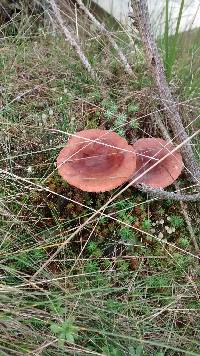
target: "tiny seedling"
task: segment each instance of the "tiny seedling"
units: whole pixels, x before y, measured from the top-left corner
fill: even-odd
[[[95,261],[88,261],[86,264],[85,268],[85,272],[87,273],[91,273],[99,271],[99,266],[97,262]]]
[[[184,224],[184,219],[181,217],[177,215],[171,215],[170,218],[170,222],[171,226],[175,228],[179,228],[183,226]]]
[[[62,347],[64,346],[64,342],[66,341],[70,343],[74,344],[78,336],[78,330],[77,326],[74,325],[74,320],[70,319],[66,320],[61,323],[52,323],[50,326],[51,332],[57,336],[58,340],[59,346]]]
[[[120,230],[120,237],[123,239],[121,240],[128,241],[126,240],[130,241],[134,241],[135,243],[135,235],[132,229],[128,227],[122,227]]]
[[[182,237],[181,239],[180,237],[179,244],[181,248],[188,248],[190,244],[190,243],[186,237]]]
[[[143,230],[147,231],[150,230],[150,229],[152,225],[151,220],[149,219],[144,219],[142,223],[142,226]]]
[[[134,103],[130,103],[129,105],[128,103],[127,112],[128,114],[132,114],[136,113],[139,109],[138,105]]]

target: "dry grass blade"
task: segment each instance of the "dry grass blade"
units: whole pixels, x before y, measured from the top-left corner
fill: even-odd
[[[68,139],[82,130],[97,129],[116,132],[132,145],[139,138],[164,136],[170,142],[176,142],[177,137],[168,127],[168,110],[177,106],[183,115],[185,131],[192,133],[190,145],[200,159],[197,136],[199,111],[199,90],[195,88],[197,72],[192,71],[194,60],[185,73],[192,76],[187,85],[193,96],[187,94],[187,87],[182,84],[183,76],[175,66],[173,82],[179,102],[159,98],[153,87],[151,78],[147,70],[138,35],[131,39],[131,32],[110,19],[102,17],[101,10],[93,5],[80,9],[82,1],[54,0],[62,21],[61,25],[53,10],[49,0],[43,1],[40,7],[38,0],[31,0],[26,4],[18,1],[8,6],[10,18],[1,26],[0,93],[1,130],[0,135],[0,214],[1,252],[0,303],[1,307],[0,346],[3,355],[42,354],[135,355],[168,353],[173,356],[180,353],[197,355],[199,350],[198,316],[199,308],[199,274],[198,227],[199,221],[198,204],[192,202],[199,199],[198,182],[188,183],[183,172],[178,182],[169,192],[160,190],[151,198],[152,191],[145,192],[146,187],[135,188],[132,183],[104,193],[88,193],[69,185],[59,175],[55,164],[56,158]],[[62,24],[68,30],[82,51],[95,73],[101,73],[102,81],[92,79],[67,34],[63,35]],[[190,199],[187,205],[176,203],[176,199]],[[166,133],[156,119],[159,113]],[[101,19],[104,27],[100,30],[101,22],[95,24],[95,19]],[[193,41],[195,49],[198,54],[197,43]],[[155,156],[153,162],[161,164]]]

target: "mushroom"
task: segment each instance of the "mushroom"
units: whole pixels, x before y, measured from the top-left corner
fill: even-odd
[[[134,179],[135,178],[142,174],[147,169],[152,166],[155,162],[163,157],[168,153],[174,149],[173,145],[162,139],[158,138],[144,138],[140,139],[133,144],[133,147],[136,152],[137,159],[136,160],[136,170],[134,175]],[[137,183],[142,183],[151,187],[156,188],[162,188],[166,187],[170,185],[178,178],[181,173],[183,167],[183,163],[181,154],[177,151],[165,159],[146,174],[142,177],[138,179]]]
[[[77,133],[70,138],[66,146],[61,150],[57,159],[57,168],[60,175],[70,184],[84,191],[93,192],[101,192],[108,191],[119,186],[128,180],[133,173],[136,167],[136,155],[132,146],[128,145],[125,139],[119,136],[117,133],[105,130],[95,129],[89,129]]]

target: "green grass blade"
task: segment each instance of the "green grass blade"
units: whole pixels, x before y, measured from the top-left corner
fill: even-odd
[[[165,54],[165,64],[166,72],[168,72],[168,68],[169,52],[169,5],[168,1],[170,0],[166,0],[165,13],[165,27],[164,38]]]
[[[175,61],[177,50],[177,45],[179,33],[181,19],[182,17],[183,9],[185,1],[186,0],[181,0],[181,2],[178,17],[176,25],[175,36],[174,34],[173,39],[170,47],[170,51],[168,51],[168,59],[166,63],[166,74],[168,79],[170,79],[171,78],[172,68]],[[166,20],[168,20],[168,8],[166,11],[167,15],[166,16]],[[168,0],[166,0],[167,8],[168,6]],[[168,22],[168,31],[169,29],[169,20]]]

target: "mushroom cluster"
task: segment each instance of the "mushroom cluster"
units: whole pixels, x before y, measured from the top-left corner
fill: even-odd
[[[60,175],[70,184],[84,191],[93,192],[102,192],[111,190],[133,178],[136,183],[142,183],[154,188],[163,188],[173,183],[181,173],[183,166],[182,158],[178,150],[169,155],[169,154],[175,147],[171,144],[159,138],[148,138],[140,139],[133,144],[133,146],[129,145],[125,139],[121,137],[116,133],[111,131],[96,129],[90,129],[81,131],[75,134],[69,139],[67,144],[61,151],[57,159],[57,168]],[[162,160],[156,166],[150,169],[158,160]],[[167,154],[166,158],[162,159]]]

